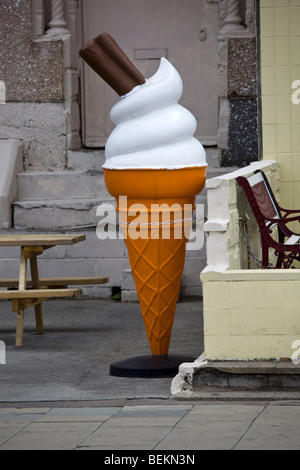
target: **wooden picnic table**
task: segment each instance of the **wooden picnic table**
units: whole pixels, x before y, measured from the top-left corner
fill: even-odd
[[[68,234],[60,234],[56,235],[4,235],[0,236],[0,246],[4,246],[9,247],[9,246],[32,247],[38,246],[40,247],[44,247],[44,249],[50,248],[57,245],[73,245],[86,240],[86,236],[83,234],[76,235]]]
[[[110,280],[106,277],[96,277],[84,278],[80,277],[64,278],[52,278],[40,279],[38,268],[38,257],[46,250],[59,245],[74,245],[86,240],[86,236],[82,234],[77,235],[73,234],[57,235],[4,235],[0,236],[0,247],[7,247],[16,246],[20,247],[20,267],[18,279],[8,279],[0,280],[0,288],[6,287],[10,290],[0,290],[0,299],[12,300],[13,312],[17,312],[16,342],[16,346],[22,346],[23,342],[24,320],[24,313],[27,308],[35,307],[36,324],[37,334],[42,335],[44,331],[42,306],[42,302],[51,298],[74,297],[81,294],[81,289],[77,288],[68,288],[69,285],[77,286],[82,285],[86,285],[105,284]],[[28,259],[30,263],[31,277],[28,281],[26,277]]]

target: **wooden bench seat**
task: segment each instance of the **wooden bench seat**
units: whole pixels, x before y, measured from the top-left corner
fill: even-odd
[[[106,284],[110,281],[108,277],[70,277],[68,278],[40,278],[39,283],[41,288],[61,288],[71,286],[84,286],[101,285]],[[19,284],[19,279],[5,279],[0,281],[0,288],[18,288]],[[32,287],[32,282],[29,278],[26,282],[27,287]]]
[[[43,299],[43,300],[51,298],[56,298],[73,297],[81,294],[81,289],[31,289],[29,290],[8,290],[0,291],[0,300],[11,300],[34,299]]]

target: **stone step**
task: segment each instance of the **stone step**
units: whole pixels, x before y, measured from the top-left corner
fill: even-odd
[[[209,361],[197,369],[194,373],[192,383],[194,392],[201,391],[211,387],[218,391],[218,388],[225,390],[239,388],[261,390],[273,389],[296,388],[300,388],[300,374],[299,365],[295,365],[290,361],[285,362],[271,361]]]
[[[113,199],[55,199],[49,200],[45,199],[43,200],[30,200],[16,201],[13,206],[14,220],[14,227],[18,229],[52,230],[78,228],[85,226],[96,226],[100,220],[96,213],[98,206],[103,203],[115,204]]]
[[[106,192],[106,198],[102,198],[86,199],[82,198],[62,199],[47,199],[25,200],[18,200],[13,203],[13,215],[14,227],[18,229],[35,229],[40,230],[55,229],[63,229],[74,228],[89,225],[96,226],[102,217],[96,215],[98,206],[104,204],[108,204],[115,207],[115,199],[111,197]],[[196,203],[204,206],[204,215],[206,215],[207,207],[205,194],[197,197]]]
[[[107,197],[107,193],[102,172],[63,171],[57,172],[25,172],[17,175],[18,185],[18,200],[29,200],[74,199],[90,199],[102,197]],[[207,180],[227,173],[233,169],[226,168],[209,168],[207,174]]]
[[[29,172],[18,174],[18,198],[14,205],[14,224],[15,228],[44,230],[51,229],[67,229],[90,225],[96,226],[99,221],[96,215],[97,207],[104,202],[114,204],[114,198],[110,197],[105,186],[103,173],[78,171],[60,171],[58,172]],[[209,168],[207,178],[212,178],[228,172],[229,168]],[[206,188],[197,198],[197,204],[203,204],[205,215],[207,210],[206,197]]]
[[[25,172],[18,175],[18,201],[35,200],[85,199],[106,198],[108,195],[104,182],[103,173],[92,173],[77,171],[60,171],[58,172]]]
[[[87,226],[96,226],[106,214],[102,213],[97,217],[97,208],[103,204],[109,204],[115,209],[115,201],[112,197],[105,199],[77,199],[43,200],[29,200],[17,201],[13,203],[13,215],[14,227],[17,229],[55,230],[60,229],[68,229]],[[203,196],[199,196],[196,201],[197,205],[204,205],[204,218],[207,214],[207,209],[206,198]],[[116,220],[118,224],[118,214],[116,214]]]

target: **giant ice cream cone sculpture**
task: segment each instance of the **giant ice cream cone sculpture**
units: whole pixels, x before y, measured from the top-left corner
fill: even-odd
[[[205,171],[201,168],[185,168],[171,171],[163,169],[105,170],[105,181],[110,194],[116,198],[118,209],[120,213],[120,222],[124,235],[128,251],[129,258],[150,346],[153,355],[168,355],[174,317],[180,288],[180,283],[185,262],[186,245],[190,223],[182,221],[185,217],[184,209],[185,205],[194,205],[196,196],[202,189],[205,179]],[[127,195],[126,206],[123,206],[119,196]],[[135,225],[136,215],[136,209],[139,213],[140,226]]]
[[[106,162],[104,166],[105,183],[110,194],[115,197],[134,279],[151,350],[153,356],[164,356],[168,355],[173,323],[185,259],[188,230],[184,222],[186,205],[194,206],[196,197],[203,189],[206,177],[206,167],[205,152],[201,144],[193,136],[196,129],[196,120],[190,112],[178,104],[183,88],[181,78],[173,66],[163,57],[158,71],[153,77],[147,80],[142,77],[131,62],[126,58],[113,39],[105,33],[83,47],[81,55],[119,94],[121,98],[111,111],[111,117],[116,127],[108,139],[106,147]],[[119,73],[120,79],[116,78]]]

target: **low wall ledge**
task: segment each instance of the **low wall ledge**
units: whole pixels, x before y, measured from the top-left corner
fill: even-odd
[[[214,219],[210,218],[204,225],[204,231],[207,232],[226,232],[228,227],[229,221],[230,223],[229,219],[216,218]]]
[[[201,281],[203,282],[207,281],[224,282],[261,281],[300,281],[300,269],[282,270],[278,269],[262,270],[228,270],[224,272],[214,271],[209,271],[205,269],[201,274]]]
[[[228,181],[233,180],[240,176],[249,176],[255,171],[259,169],[263,170],[263,169],[270,166],[272,170],[276,170],[278,167],[278,162],[271,160],[260,160],[262,161],[252,162],[249,166],[242,168],[238,169],[234,171],[221,176],[218,176],[207,180],[206,185],[207,189],[213,189],[217,188],[223,184],[224,185]]]

